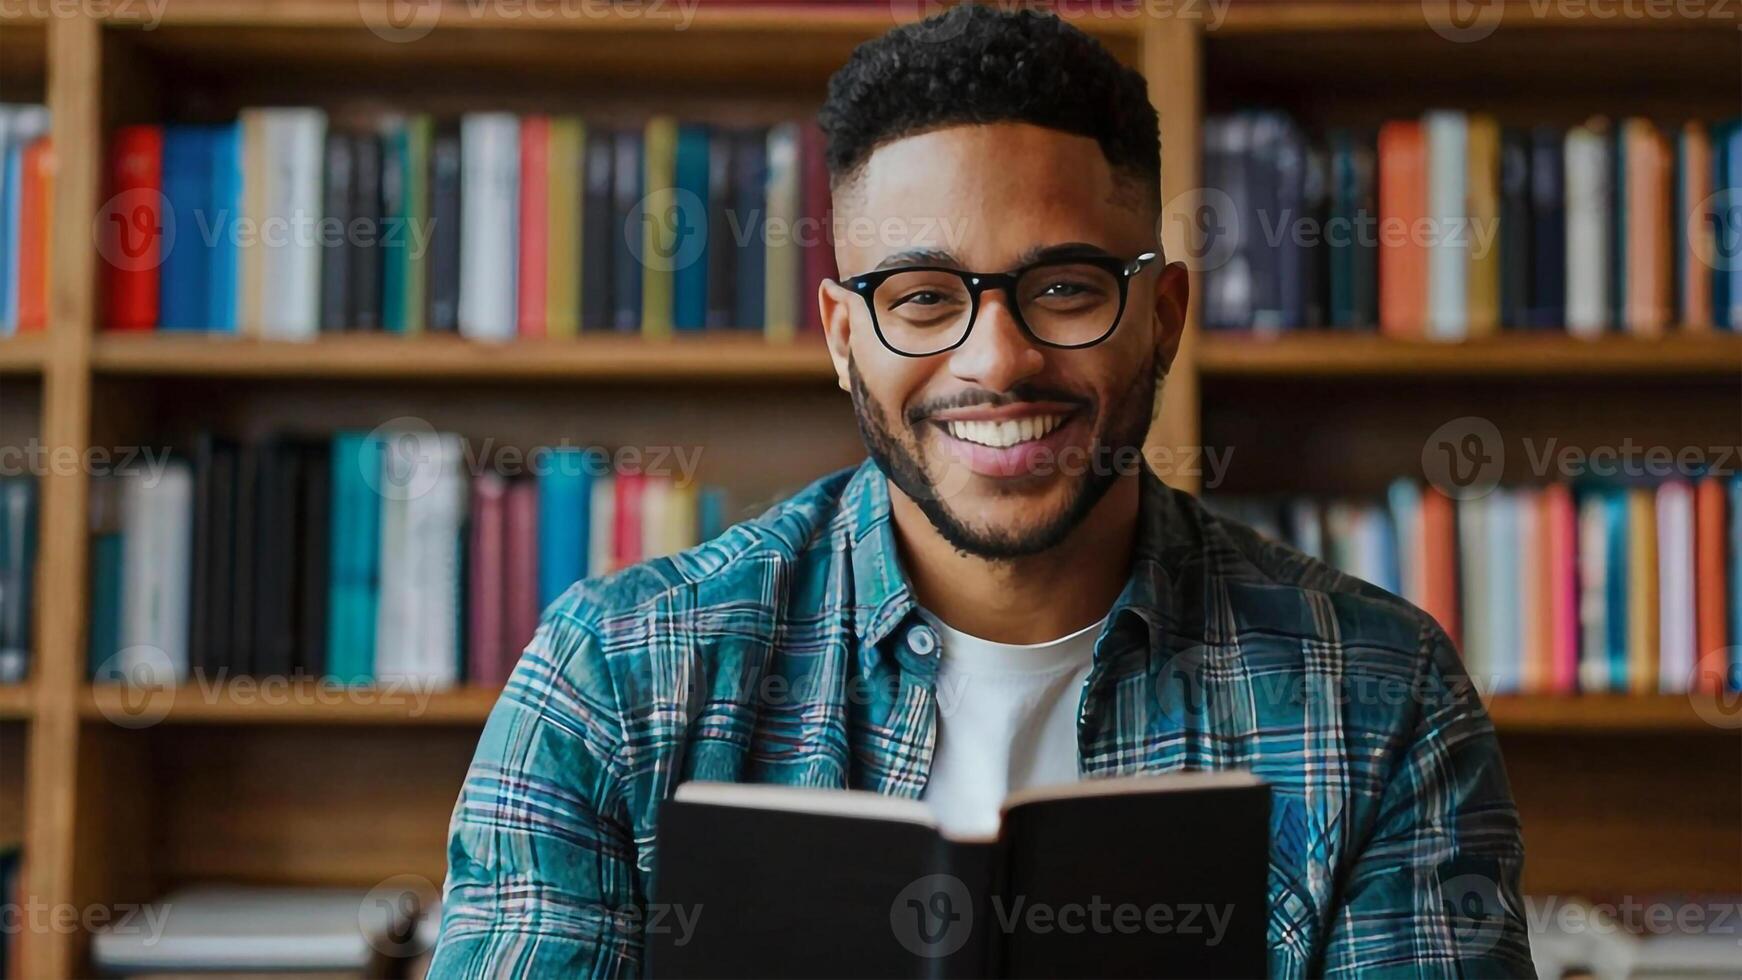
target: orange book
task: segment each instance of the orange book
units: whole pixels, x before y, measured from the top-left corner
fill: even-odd
[[[18,276],[18,331],[23,332],[44,330],[48,322],[53,187],[55,164],[50,139],[44,136],[26,147],[21,158]]]
[[[1415,120],[1395,120],[1384,124],[1379,131],[1377,147],[1380,224],[1378,259],[1380,333],[1391,337],[1416,338],[1424,336],[1427,300],[1427,249],[1417,235],[1417,226],[1427,214],[1427,175],[1425,141],[1421,124]]]
[[[1713,159],[1707,128],[1703,122],[1688,122],[1682,129],[1678,164],[1682,200],[1688,213],[1675,215],[1674,234],[1685,237],[1687,247],[1678,287],[1680,298],[1679,306],[1681,324],[1690,330],[1707,331],[1713,329],[1713,319],[1710,266],[1700,256],[1715,256],[1715,226],[1703,209],[1713,192]]]
[[[1659,637],[1658,554],[1655,491],[1646,487],[1632,487],[1627,492],[1627,689],[1634,694],[1656,693],[1658,688],[1659,664]]]
[[[1693,687],[1701,693],[1714,693],[1721,689],[1727,666],[1726,612],[1727,588],[1725,545],[1726,535],[1725,489],[1720,478],[1709,476],[1697,482],[1695,489],[1695,575],[1696,655],[1699,659]]]
[[[1500,286],[1499,210],[1500,128],[1494,116],[1472,113],[1467,119],[1467,213],[1470,220],[1467,290],[1468,337],[1491,336],[1499,327]]]
[[[1457,569],[1458,549],[1454,502],[1430,484],[1423,488],[1421,502],[1421,544],[1424,596],[1423,609],[1440,624],[1454,644],[1462,648]]]
[[[527,116],[520,122],[521,164],[519,210],[518,336],[541,338],[546,335],[548,259],[548,160],[550,121],[548,116]]]
[[[1629,333],[1641,336],[1660,336],[1669,320],[1671,261],[1671,244],[1668,213],[1671,190],[1668,143],[1648,119],[1634,118],[1624,121],[1626,236],[1626,296],[1625,325]]]

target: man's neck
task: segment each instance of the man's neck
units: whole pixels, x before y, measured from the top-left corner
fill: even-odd
[[[905,571],[920,604],[954,628],[990,641],[1018,644],[1042,643],[1070,634],[1105,617],[1127,582],[1137,529],[1140,483],[1135,475],[1118,477],[1117,481],[1066,539],[1047,551],[1013,560],[991,561],[957,551],[940,534],[914,502],[892,484],[889,488],[893,520]]]

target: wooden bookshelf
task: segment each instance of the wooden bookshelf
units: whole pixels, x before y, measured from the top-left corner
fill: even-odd
[[[100,205],[106,136],[118,125],[172,118],[224,118],[242,105],[308,103],[335,109],[409,106],[445,114],[485,106],[638,118],[651,108],[704,118],[749,103],[771,119],[813,111],[828,77],[855,45],[891,27],[896,4],[705,5],[684,25],[626,14],[530,17],[522,5],[413,5],[408,34],[370,0],[176,0],[153,23],[97,5],[45,19],[0,12],[0,80],[6,102],[47,99],[58,153],[50,333],[0,341],[4,440],[31,438],[74,452],[159,439],[161,431],[233,418],[241,428],[353,425],[408,413],[533,445],[553,436],[703,444],[722,455],[721,482],[742,480],[756,500],[860,454],[848,407],[820,345],[712,335],[654,343],[614,336],[485,346],[445,337],[328,336],[309,343],[105,332],[89,221]],[[367,887],[397,872],[441,878],[445,828],[468,757],[498,692],[466,688],[400,701],[300,687],[271,694],[234,686],[142,694],[86,683],[87,474],[58,470],[44,477],[32,685],[0,692],[0,833],[18,826],[28,851],[25,890],[36,901],[80,907],[149,901],[169,885],[211,877]],[[1736,24],[1712,18],[1598,18],[1507,2],[1492,38],[1459,45],[1432,29],[1419,3],[1236,1],[1219,24],[1203,16],[1084,16],[1078,22],[1146,75],[1164,127],[1164,246],[1181,256],[1194,210],[1202,116],[1262,99],[1312,120],[1373,121],[1442,104],[1489,108],[1514,118],[1565,121],[1596,111],[1734,114]],[[1167,381],[1156,445],[1237,447],[1243,489],[1324,492],[1331,477],[1357,470],[1362,481],[1419,470],[1422,429],[1459,415],[1488,414],[1511,432],[1565,432],[1577,444],[1625,435],[1734,445],[1742,383],[1742,337],[1672,335],[1656,341],[1509,335],[1451,346],[1326,333],[1266,339],[1203,334],[1193,328]],[[1742,810],[1742,743],[1723,708],[1685,697],[1504,697],[1490,704],[1526,825],[1529,890],[1742,889],[1734,816]],[[83,934],[23,934],[22,976],[68,977],[88,974]]]

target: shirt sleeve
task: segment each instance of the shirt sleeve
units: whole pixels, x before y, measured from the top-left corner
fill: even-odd
[[[1520,885],[1522,854],[1520,826],[1493,727],[1448,638],[1434,626],[1412,696],[1418,719],[1386,785],[1370,836],[1345,873],[1325,949],[1324,976],[1497,977],[1534,976]]]
[[[488,720],[451,819],[441,932],[429,972],[431,978],[558,976],[603,978],[641,973],[642,940],[638,925],[643,899],[619,767],[623,727],[611,676],[596,636],[576,615],[576,600],[566,597],[548,610]]]

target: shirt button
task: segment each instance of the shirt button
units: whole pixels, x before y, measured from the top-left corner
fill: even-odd
[[[937,638],[929,628],[923,627],[916,627],[908,633],[907,641],[910,648],[914,653],[922,657],[931,655],[937,649]]]

